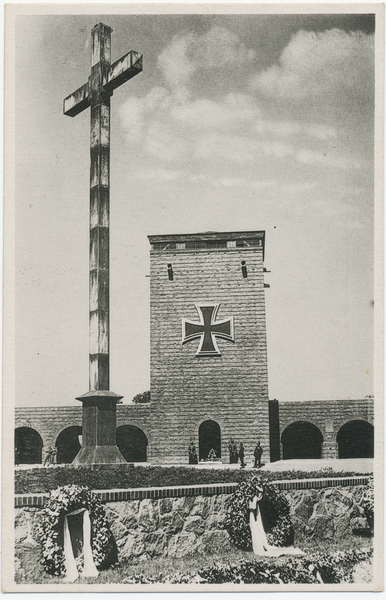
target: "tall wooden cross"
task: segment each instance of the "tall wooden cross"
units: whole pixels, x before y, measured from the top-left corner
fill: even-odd
[[[92,28],[92,51],[91,74],[87,82],[64,100],[63,109],[65,115],[73,117],[89,107],[91,111],[90,132],[90,220],[89,277],[89,392],[77,398],[83,402],[83,419],[82,448],[74,461],[75,464],[88,464],[125,462],[116,445],[116,404],[122,397],[109,390],[109,229],[110,214],[109,205],[110,170],[110,99],[115,89],[142,71],[142,56],[132,50],[111,65],[111,28],[101,23]]]

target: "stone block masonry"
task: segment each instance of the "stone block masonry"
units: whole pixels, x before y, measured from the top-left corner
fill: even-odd
[[[165,464],[186,464],[188,446],[191,438],[195,443],[199,457],[205,458],[212,446],[224,463],[229,461],[228,444],[231,437],[244,444],[248,463],[252,461],[255,444],[259,439],[264,449],[264,463],[269,461],[268,379],[263,265],[264,243],[264,232],[246,232],[165,236],[149,236],[151,247],[151,405],[153,442],[150,461]],[[197,330],[201,316],[195,306],[215,307],[211,325],[233,319],[234,341],[219,335],[207,333],[218,346],[219,353],[196,356],[203,338],[194,338],[183,344],[183,319],[190,321]]]
[[[176,496],[167,488],[165,497],[155,494],[147,497],[141,492],[136,499],[129,495],[135,490],[127,491],[127,497],[113,499],[114,491],[107,491],[104,503],[107,518],[118,548],[119,560],[126,559],[135,562],[161,556],[178,557],[195,553],[206,554],[223,554],[232,547],[225,523],[228,505],[236,484],[222,485],[218,484],[190,490],[193,494],[189,495],[187,486],[179,489]],[[321,480],[303,480],[277,483],[289,502],[291,518],[295,532],[295,540],[322,539],[334,542],[340,539],[349,538],[354,530],[368,528],[361,500],[368,477],[356,478],[341,478]],[[15,529],[16,557],[26,545],[39,551],[36,534],[36,526],[42,504],[36,501],[15,509]],[[149,493],[160,488],[152,488]],[[97,492],[101,498],[103,492]]]
[[[283,453],[281,445],[282,436],[288,426],[300,421],[312,424],[321,432],[323,440],[322,449],[322,458],[329,458],[334,459],[338,458],[338,434],[341,428],[348,423],[358,421],[364,422],[374,425],[374,398],[360,398],[356,399],[327,400],[303,402],[281,402],[276,408],[272,406],[271,413],[275,411],[275,420],[271,424],[271,435],[275,448],[276,454],[283,458]],[[270,402],[274,405],[275,401]]]
[[[323,437],[322,458],[338,458],[338,450],[337,437],[340,428],[349,422],[356,420],[365,421],[374,425],[374,400],[370,398],[350,400],[334,400],[299,402],[287,402],[279,403],[274,400],[269,402],[271,458],[271,462],[282,458],[281,437],[287,426],[300,421],[305,421],[317,426]],[[16,428],[23,427],[33,428],[40,435],[44,447],[50,445],[54,446],[60,433],[68,427],[82,425],[82,412],[80,406],[68,407],[42,407],[16,408],[15,415],[15,422]],[[152,417],[153,403],[148,404],[124,405],[117,405],[117,426],[126,425],[132,425],[141,429],[146,435],[148,442],[148,459],[157,453],[152,449],[158,445],[159,427]],[[250,449],[247,445],[247,460],[251,462]],[[185,447],[185,465],[188,461],[188,455]],[[263,454],[263,462],[266,462],[266,454]]]

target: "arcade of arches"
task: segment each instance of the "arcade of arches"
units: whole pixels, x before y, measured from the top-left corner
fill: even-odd
[[[282,455],[283,460],[294,459],[318,459],[322,458],[323,435],[316,425],[303,421],[298,421],[287,426],[281,435]],[[365,421],[355,420],[347,423],[340,428],[336,438],[339,458],[372,458],[374,454],[374,426]],[[124,425],[117,428],[117,445],[127,462],[146,462],[148,442],[146,435],[138,426]],[[42,464],[43,441],[39,433],[30,427],[20,427],[15,430],[15,464]],[[56,442],[57,456],[57,463],[71,463],[81,448],[82,427],[78,426],[69,426],[58,435]],[[221,432],[219,424],[212,420],[205,420],[199,427],[199,460],[206,460],[213,449],[216,458],[221,458]]]
[[[263,462],[294,458],[320,458],[327,459],[372,457],[374,452],[374,399],[360,399],[280,403],[276,400],[269,401],[270,448],[264,443]],[[15,408],[15,464],[42,464],[49,446],[57,448],[57,463],[71,463],[79,450],[82,440],[82,407],[51,407]],[[154,451],[162,422],[155,419],[150,403],[146,405],[121,405],[117,407],[117,445],[128,462],[153,462],[156,455]],[[202,423],[187,423],[186,429],[178,432],[182,447],[186,448],[186,454],[180,457],[176,464],[187,464],[189,440],[193,437],[199,461],[206,460],[211,451],[226,464],[229,460],[228,443],[232,436],[236,442],[244,441],[233,422],[221,423],[208,417]],[[244,442],[247,463],[253,460],[253,446]]]
[[[34,429],[27,427],[20,427],[15,430],[15,464],[41,464],[43,456],[43,442],[39,433]],[[148,441],[146,435],[140,428],[129,425],[124,425],[117,428],[117,445],[127,462],[146,462]],[[58,435],[55,445],[57,452],[56,462],[60,464],[73,462],[81,447],[82,426],[71,426],[66,428]]]
[[[147,455],[148,439],[144,432],[138,427],[131,425],[123,425],[118,427],[116,431],[117,441],[117,446],[127,462],[147,462]],[[15,436],[15,464],[40,464],[42,460],[43,441],[39,433],[32,428],[22,427],[16,429]],[[57,454],[56,462],[60,464],[73,462],[81,447],[82,426],[71,426],[64,429],[58,436],[55,443]],[[208,458],[210,452],[214,450],[214,457],[221,459],[221,433],[219,424],[212,420],[205,420],[199,427],[199,459],[204,460]]]
[[[281,437],[282,451],[282,456],[284,460],[293,459],[318,459],[322,458],[323,435],[316,425],[303,421],[298,421],[287,426],[284,430]],[[338,458],[342,459],[347,458],[374,458],[374,427],[366,421],[358,420],[353,420],[343,425],[339,430],[336,437],[336,441],[338,448]]]

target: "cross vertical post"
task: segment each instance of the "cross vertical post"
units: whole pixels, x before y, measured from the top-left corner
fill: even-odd
[[[91,104],[90,141],[90,217],[89,312],[89,382],[90,390],[109,390],[109,282],[110,210],[109,206],[110,168],[110,95],[103,91],[103,81],[111,61],[111,29],[101,23],[92,29],[92,59],[91,76],[89,82],[89,92]]]
[[[91,73],[87,82],[64,100],[64,114],[73,117],[89,107],[91,112],[90,127],[90,225],[89,268],[89,392],[77,398],[83,403],[82,434],[82,448],[74,460],[74,465],[126,462],[116,446],[116,404],[123,397],[110,391],[109,370],[109,347],[110,343],[109,322],[110,301],[109,294],[110,204],[109,194],[110,186],[110,100],[114,90],[142,70],[142,56],[133,50],[111,65],[111,28],[99,22],[92,30],[92,50]]]

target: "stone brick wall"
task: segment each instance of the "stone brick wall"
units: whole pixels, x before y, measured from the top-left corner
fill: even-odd
[[[152,449],[152,461],[166,463],[186,463],[188,446],[191,437],[199,449],[199,425],[206,420],[215,420],[221,427],[221,457],[223,462],[229,462],[227,445],[231,437],[244,443],[247,461],[251,461],[257,439],[265,449],[265,461],[269,459],[268,385],[264,289],[263,272],[263,246],[258,247],[196,250],[151,251],[151,388],[153,427],[156,439]],[[234,317],[235,343],[217,338],[221,356],[196,357],[199,343],[197,339],[182,345],[181,333],[183,317],[197,323],[199,319],[195,303],[220,303],[217,320]],[[244,279],[241,269],[241,260],[246,260],[248,276]],[[172,264],[173,280],[168,279],[167,264]]]
[[[338,458],[336,437],[340,429],[344,424],[353,420],[363,420],[374,425],[374,399],[357,399],[355,400],[344,400],[278,403],[277,401],[270,401],[269,423],[270,429],[270,445],[271,461],[278,460],[282,456],[280,440],[283,432],[288,425],[300,421],[307,421],[317,426],[323,435],[323,446],[322,450],[324,458]],[[39,433],[43,441],[43,446],[54,445],[59,434],[69,426],[82,425],[82,411],[81,406],[72,407],[56,407],[16,408],[15,423],[16,427],[30,427]],[[153,447],[158,445],[159,427],[152,413],[155,407],[154,403],[146,405],[117,405],[117,426],[126,425],[133,425],[142,429],[147,437],[149,445],[149,456]],[[184,445],[181,463],[186,465],[187,459],[187,449]],[[253,444],[249,446],[245,443],[247,447],[247,459],[252,461],[251,452]],[[227,438],[223,436],[223,445],[226,460],[227,456]],[[155,450],[153,454],[153,462],[161,462]],[[197,432],[192,434],[198,447]],[[181,429],[177,430],[177,437],[181,438]],[[177,410],[174,403],[171,410]],[[209,416],[215,413],[213,409]],[[186,432],[184,439],[189,436]],[[155,414],[161,413],[159,409]],[[265,453],[262,458],[266,460]]]
[[[33,429],[38,432],[42,439],[44,447],[50,445],[54,446],[57,438],[62,431],[68,427],[73,426],[82,426],[82,410],[81,406],[67,407],[30,407],[16,408],[15,413],[15,428],[28,427]]]
[[[349,537],[353,532],[357,530],[370,532],[365,515],[364,510],[361,506],[361,501],[363,494],[364,486],[346,487],[338,487],[321,490],[312,489],[302,490],[294,490],[285,494],[290,504],[290,513],[297,539],[319,539],[335,541]]]
[[[75,426],[82,426],[82,407],[82,405],[70,407],[42,407],[16,408],[15,415],[15,428],[28,427],[33,429],[38,432],[42,439],[44,447],[50,446],[55,446],[56,441],[60,433],[68,427]],[[139,404],[137,405],[117,405],[117,427],[124,425],[132,425],[141,428],[147,437],[150,446],[152,439],[150,408],[148,404]]]
[[[232,546],[225,526],[225,518],[231,494],[187,497],[128,500],[105,503],[106,514],[119,551],[119,558],[134,561],[150,559],[157,556],[180,556],[197,553],[223,553]],[[368,528],[361,502],[364,486],[358,485],[349,487],[339,487],[316,489],[293,490],[283,492],[290,503],[291,517],[295,532],[295,540],[315,538],[334,541],[351,536],[354,530],[364,530]],[[23,507],[15,510],[15,530],[16,554],[19,548],[27,546],[34,547],[38,550],[36,535],[36,523],[39,516],[39,508]]]
[[[334,400],[302,402],[285,402],[279,403],[279,439],[275,443],[280,443],[281,437],[285,429],[293,423],[300,421],[306,421],[318,427],[323,437],[322,458],[338,458],[337,437],[340,428],[347,423],[354,420],[365,421],[373,425],[374,423],[374,399],[370,398],[356,399]],[[281,447],[281,457],[283,456]]]

